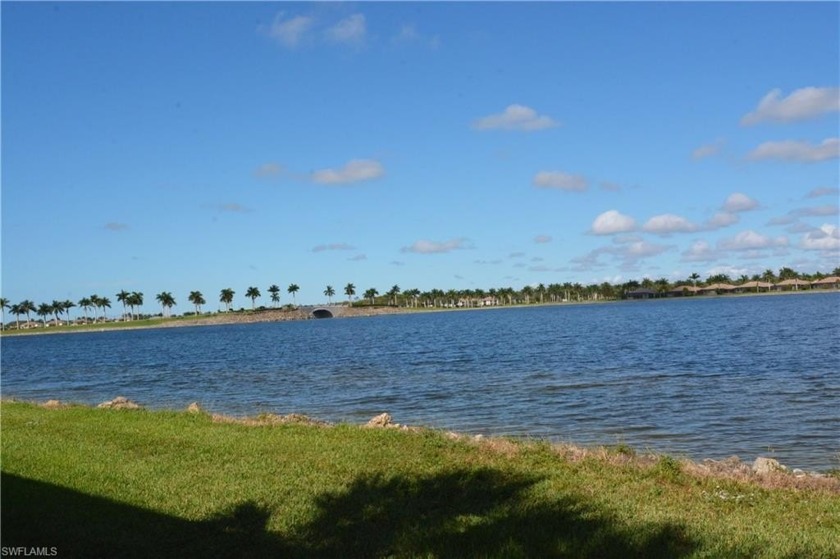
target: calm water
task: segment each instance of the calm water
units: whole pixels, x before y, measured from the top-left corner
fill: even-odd
[[[331,421],[362,422],[386,410],[397,422],[450,429],[468,433],[527,435],[583,444],[627,444],[699,459],[772,455],[791,467],[822,470],[840,467],[840,292],[794,296],[690,299],[630,302],[591,306],[562,306],[294,322],[2,338],[2,390],[5,397],[45,400],[51,398],[93,404],[121,395],[155,408],[183,408],[195,400],[211,411],[240,415],[269,411],[284,413],[299,412]]]

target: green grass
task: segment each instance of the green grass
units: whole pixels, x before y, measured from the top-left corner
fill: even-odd
[[[573,460],[546,443],[451,439],[438,432],[290,424],[258,426],[214,422],[206,414],[92,409],[83,407],[49,409],[18,402],[2,402],[2,546],[56,547],[60,557],[791,557],[840,557],[840,494],[826,490],[767,489],[755,484],[692,475],[674,458],[663,457],[648,466],[640,465],[623,449]]]

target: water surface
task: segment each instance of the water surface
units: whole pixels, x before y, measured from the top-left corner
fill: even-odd
[[[398,421],[471,433],[532,436],[582,444],[625,444],[695,458],[774,456],[790,467],[824,470],[840,465],[840,292],[783,296],[697,298],[398,315],[360,318],[13,337],[2,338],[2,390],[5,397],[45,400],[51,398],[93,404],[122,395],[154,408],[183,408],[195,400],[213,412],[242,415],[268,411],[283,413],[299,412],[330,421],[362,422],[386,410]]]

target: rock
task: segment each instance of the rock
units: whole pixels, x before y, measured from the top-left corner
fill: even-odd
[[[64,407],[62,403],[59,400],[51,399],[42,404],[42,407],[49,409],[54,409]]]
[[[197,402],[192,402],[187,408],[188,413],[197,414],[204,413],[204,411]]]
[[[392,416],[387,413],[383,413],[371,419],[370,419],[366,425],[368,427],[389,427],[392,423]]]
[[[125,397],[119,396],[110,401],[107,401],[102,403],[97,406],[98,408],[119,409],[141,409],[141,406]]]
[[[787,468],[774,459],[763,457],[757,457],[753,463],[752,467],[752,471],[757,474],[762,475],[777,472],[782,472],[787,471]]]

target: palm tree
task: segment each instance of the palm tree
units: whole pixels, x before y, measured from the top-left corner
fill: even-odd
[[[529,285],[527,285],[523,287],[521,291],[526,300],[526,304],[530,304],[531,298],[533,294],[533,288]]]
[[[84,313],[85,323],[88,319],[87,312],[93,305],[92,302],[89,298],[85,297],[78,301],[78,306],[82,308]]]
[[[60,319],[59,314],[63,312],[63,302],[57,300],[53,300],[51,304],[52,313],[55,318],[56,325],[59,325]]]
[[[97,306],[102,308],[103,316],[103,322],[106,321],[107,317],[105,308],[111,308],[111,303],[110,298],[104,297],[102,298],[97,298],[98,302]]]
[[[96,294],[92,294],[89,298],[94,311],[94,322],[98,322],[97,310],[100,306],[101,298]]]
[[[778,276],[779,280],[798,279],[799,275],[796,271],[791,268],[787,267],[782,267],[779,271]]]
[[[220,302],[224,303],[226,307],[226,311],[229,312],[233,299],[235,292],[231,288],[226,288],[221,290],[220,295]]]
[[[2,316],[2,321],[0,324],[0,329],[3,329],[5,325],[5,310],[10,307],[9,300],[6,298],[0,298],[0,316]]]
[[[24,313],[20,304],[11,304],[9,308],[11,313],[16,316],[16,329],[20,330],[19,329],[19,319],[20,315]]]
[[[411,289],[407,290],[403,294],[411,298],[412,303],[412,307],[417,307],[417,300],[420,295],[420,290],[416,288]]]
[[[733,281],[728,274],[720,273],[707,277],[707,284],[722,283],[730,283]]]
[[[345,293],[348,297],[348,302],[352,304],[352,298],[355,294],[356,293],[355,289],[355,285],[353,283],[349,283],[345,286],[344,291]]]
[[[252,300],[252,310],[255,310],[255,300],[261,296],[261,294],[258,288],[252,286],[247,289],[245,295]]]
[[[278,285],[272,284],[267,290],[271,295],[271,300],[274,304],[275,309],[280,300],[280,289]]]
[[[201,315],[201,305],[205,304],[206,302],[203,295],[200,291],[192,291],[189,295],[188,299],[191,303],[195,305],[196,311],[196,315]]]
[[[77,305],[73,302],[69,300],[66,300],[61,303],[62,310],[67,316],[67,320],[69,324],[71,320],[70,317],[70,309],[76,306]]]
[[[123,314],[123,319],[127,321],[127,303],[129,296],[130,298],[130,293],[122,289],[116,296],[117,301],[122,303],[124,311]]]
[[[300,287],[296,284],[293,283],[288,286],[287,291],[288,293],[292,294],[295,305],[296,307],[296,298],[295,294],[299,291]]]
[[[331,298],[334,294],[335,296],[335,291],[333,287],[329,285],[327,285],[325,290],[324,293],[328,298],[329,303],[331,306]]]
[[[377,289],[373,288],[369,288],[371,289],[366,290],[364,294],[364,297],[370,300],[370,305],[374,306],[375,302],[375,297],[379,294]]]
[[[393,285],[391,289],[389,290],[387,294],[389,298],[389,301],[393,301],[393,306],[398,306],[398,296],[401,291],[400,287],[397,285]]]
[[[131,310],[131,318],[134,319],[134,311],[135,307],[142,307],[144,300],[144,294],[141,292],[132,292],[129,296],[126,301],[129,306]]]
[[[35,303],[30,300],[24,300],[19,304],[20,308],[21,314],[26,314],[27,318],[27,322],[31,322],[31,317],[30,313],[36,311]]]
[[[42,317],[42,321],[45,328],[46,326],[46,317],[53,313],[53,309],[52,305],[45,303],[41,303],[38,307],[36,311],[37,314]]]
[[[162,308],[162,314],[165,318],[170,314],[172,306],[176,305],[175,299],[170,292],[162,292],[156,295],[156,300],[161,304]]]

